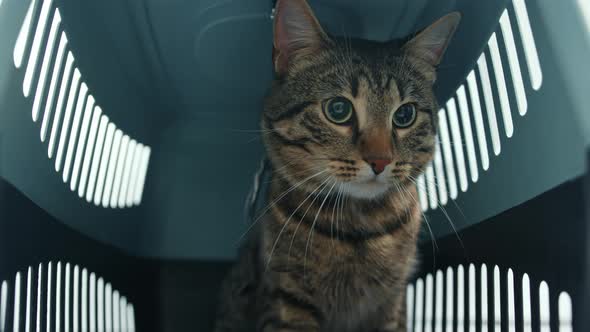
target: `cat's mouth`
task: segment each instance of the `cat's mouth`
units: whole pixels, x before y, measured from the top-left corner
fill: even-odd
[[[392,184],[386,181],[382,178],[376,175],[364,178],[350,183],[346,186],[345,192],[349,195],[356,198],[367,199],[373,199],[383,195],[390,190]]]

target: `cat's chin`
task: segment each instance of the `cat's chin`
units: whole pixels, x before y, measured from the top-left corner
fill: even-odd
[[[375,199],[380,197],[390,191],[391,185],[389,184],[378,181],[366,181],[364,182],[352,182],[347,185],[343,186],[343,190],[345,195],[359,199]]]

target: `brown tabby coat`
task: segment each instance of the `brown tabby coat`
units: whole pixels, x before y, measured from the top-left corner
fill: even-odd
[[[329,37],[322,29],[304,0],[282,0],[277,3],[273,60],[277,77],[266,100],[262,123],[264,142],[274,170],[272,178],[268,210],[258,222],[259,227],[243,248],[239,260],[224,284],[216,331],[405,331],[405,285],[414,265],[417,238],[421,225],[421,214],[414,180],[433,157],[437,124],[437,103],[432,91],[436,67],[459,20],[459,14],[450,14],[405,43],[399,41],[379,42]],[[352,101],[355,113],[350,123],[343,125],[334,124],[323,114],[327,101],[340,96]],[[414,104],[417,119],[408,128],[398,128],[392,123],[393,113],[406,103]],[[387,160],[388,164],[382,172],[373,171],[372,160]]]

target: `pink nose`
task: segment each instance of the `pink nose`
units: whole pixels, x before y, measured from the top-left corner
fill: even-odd
[[[386,166],[390,164],[391,163],[391,159],[365,159],[365,160],[371,167],[376,175],[382,173]]]

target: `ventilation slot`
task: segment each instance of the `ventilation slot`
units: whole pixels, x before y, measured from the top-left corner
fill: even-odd
[[[529,19],[527,8],[524,0],[513,0],[514,10],[515,10],[518,27],[524,48],[524,52],[527,64],[531,85],[534,90],[539,90],[542,84],[542,73],[538,54]],[[587,3],[579,6],[588,8]],[[581,5],[584,1],[579,0]],[[590,32],[590,25],[589,30]]]
[[[474,143],[471,122],[469,114],[470,112],[468,106],[465,88],[462,84],[457,91],[457,98],[458,98],[461,120],[463,127],[463,131],[465,138],[465,142],[467,150],[468,163],[472,181],[477,182],[479,176]]]
[[[437,181],[439,195],[439,199],[440,203],[444,206],[448,203],[448,196],[445,175],[443,166],[443,162],[441,152],[441,148],[440,150],[441,145],[437,137],[435,149],[434,161],[434,165],[435,173]]]
[[[416,185],[417,185],[418,192],[420,204],[422,209],[422,211],[424,211],[428,210],[428,200],[426,191],[424,175],[420,175],[422,176],[418,177]]]
[[[442,332],[466,331],[473,332],[478,331],[487,332],[490,321],[488,314],[488,267],[483,263],[479,269],[472,263],[465,270],[462,264],[456,268],[448,267],[445,272],[438,270],[435,275],[429,274],[406,287],[407,331],[423,332],[427,331]],[[502,271],[495,265],[493,272],[492,312],[494,331],[502,332],[502,327],[506,326],[506,331],[531,331],[533,325],[539,326],[541,331],[550,331],[550,303],[549,288],[547,282],[541,282],[538,289],[539,308],[531,308],[531,288],[529,275],[523,274],[520,280],[512,269]],[[561,292],[556,304],[560,331],[572,332],[572,298],[565,292]],[[517,282],[521,285],[522,292],[517,294]],[[539,320],[533,324],[533,317]],[[479,277],[480,283],[476,283]],[[506,313],[506,317],[501,316]]]
[[[500,19],[500,25],[509,63],[513,86],[516,97],[516,100],[519,113],[522,116],[526,114],[528,105],[518,57],[511,24],[507,9],[506,11],[505,9]]]
[[[457,198],[458,193],[457,186],[455,171],[450,139],[446,113],[445,109],[441,109],[439,112],[439,126],[441,143],[442,147],[442,151],[444,158],[444,162],[446,169],[447,177],[449,188],[449,194],[452,200],[453,199]]]
[[[489,158],[486,135],[484,125],[480,101],[479,93],[476,81],[475,72],[471,71],[468,75],[467,79],[467,83],[472,107],[472,111],[474,118],[475,126],[477,134],[478,144],[482,166],[483,171],[488,170],[489,166]]]
[[[36,123],[44,109],[39,133],[41,142],[45,142],[49,135],[47,153],[49,159],[54,158],[55,171],[61,174],[64,183],[69,183],[70,190],[78,193],[79,197],[102,207],[130,207],[141,203],[148,166],[151,149],[126,135],[123,158],[119,155],[122,147],[121,137],[125,134],[109,120],[91,94],[81,72],[76,66],[74,54],[68,49],[68,39],[62,23],[62,19],[59,9],[54,6],[53,0],[32,0],[28,8],[13,50],[13,58],[16,69],[26,65],[23,81],[23,96],[28,99],[34,84],[36,85],[32,106],[32,120]],[[117,174],[118,168],[114,165],[121,165],[121,173]],[[55,46],[59,35],[59,44]]]
[[[478,60],[478,68],[480,75],[481,82],[484,96],[485,106],[487,112],[487,116],[488,122],[490,129],[490,133],[492,141],[493,150],[495,155],[499,155],[501,151],[501,144],[499,131],[496,117],[496,113],[494,101],[487,62],[485,54],[482,54]]]
[[[464,156],[462,144],[463,144],[457,112],[455,100],[452,98],[447,102],[448,120],[449,120],[452,138],[452,143],[454,150],[457,163],[457,169],[459,177],[460,188],[464,193],[468,188],[467,173],[466,169]]]
[[[30,266],[27,271],[26,281],[21,279],[25,276],[18,271],[12,284],[14,291],[13,298],[9,292],[11,285],[8,281],[2,281],[0,289],[0,331],[110,331],[135,331],[135,317],[133,305],[108,283],[93,273],[76,265],[72,270],[70,263],[64,264],[60,262],[40,264],[37,272]],[[33,290],[36,282],[36,307],[33,303]],[[42,273],[45,266],[47,273]],[[74,301],[70,308],[70,300]],[[12,317],[6,316],[12,313]],[[72,278],[74,282],[70,284]]]

